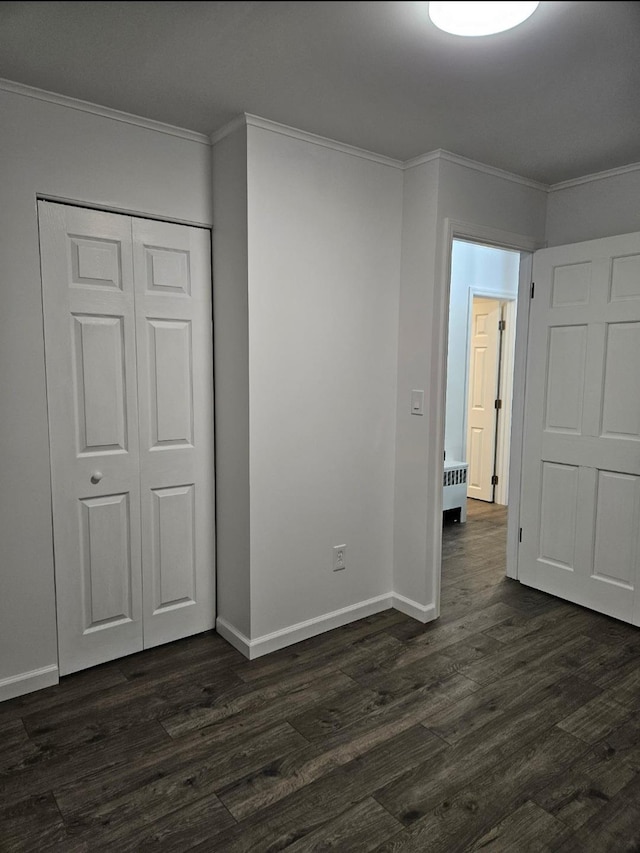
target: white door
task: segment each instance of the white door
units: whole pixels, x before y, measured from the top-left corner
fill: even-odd
[[[48,403],[50,432],[54,540],[60,674],[66,674],[143,648],[140,558],[140,502],[132,245],[130,220],[121,216],[39,202]]]
[[[632,234],[539,251],[534,257],[535,292],[531,307],[527,368],[521,509],[522,539],[519,554],[519,577],[524,583],[634,624],[640,624],[640,598],[637,594],[640,570],[640,234]]]
[[[134,218],[133,223],[133,245],[139,389],[144,647],[149,647],[212,628],[215,618],[213,433],[212,342],[212,317],[209,233],[204,230]]]
[[[499,362],[499,326],[501,309],[499,300],[475,297],[472,302],[467,418],[468,497],[493,502],[494,488],[492,479],[495,471],[496,433],[496,402]]]
[[[211,354],[211,303],[207,232],[55,204],[39,202],[47,385],[50,435],[56,589],[60,674],[65,674],[214,626],[212,359]],[[145,292],[157,288],[176,297],[186,287],[203,316],[185,320],[182,308],[170,314],[159,302],[149,320],[159,335],[135,342],[144,323]],[[150,452],[164,461],[178,445],[191,460],[187,465],[157,463],[152,486]],[[180,416],[191,420],[187,436],[175,435]],[[176,230],[166,249],[167,228]],[[185,618],[181,611],[197,613],[193,618]]]

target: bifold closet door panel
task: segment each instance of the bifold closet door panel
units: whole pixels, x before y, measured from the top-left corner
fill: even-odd
[[[210,238],[206,230],[146,220],[132,219],[136,318],[140,453],[144,646],[149,647],[212,628],[215,621],[214,467],[212,317]]]
[[[58,204],[39,202],[39,215],[51,463],[56,595],[60,671],[62,675],[140,650],[143,646],[142,616],[139,460],[133,266],[130,218]]]

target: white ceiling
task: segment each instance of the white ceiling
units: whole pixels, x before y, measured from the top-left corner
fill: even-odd
[[[402,160],[441,148],[548,184],[640,161],[640,2],[542,2],[532,19],[513,31],[482,39],[460,39],[437,31],[416,2],[1,2],[0,7],[0,77],[206,133],[214,132],[243,111]]]

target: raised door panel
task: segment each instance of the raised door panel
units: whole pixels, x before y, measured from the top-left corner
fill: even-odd
[[[72,319],[72,330],[73,370],[75,394],[74,407],[78,454],[109,452],[125,452],[127,448],[127,414],[124,337],[124,317],[116,317],[73,314]]]
[[[602,407],[602,435],[608,437],[640,441],[640,322],[609,324],[606,343],[603,402]]]
[[[195,526],[195,484],[188,484],[183,486],[151,490],[153,505],[153,552],[152,561],[153,575],[154,615],[163,610],[192,604],[196,601]]]
[[[175,448],[182,445],[193,446],[193,377],[191,320],[180,320],[148,319],[146,329],[148,348],[149,425],[150,433],[148,440],[150,449]]]
[[[587,327],[583,325],[551,327],[549,331],[548,355],[546,359],[547,367],[547,385],[545,409],[545,430],[568,432],[579,434],[582,428],[583,400],[584,394],[587,336]]]
[[[40,201],[39,213],[51,463],[56,591],[60,673],[64,674],[142,649],[140,542],[140,508],[133,271],[130,218]]]
[[[539,559],[545,563],[565,571],[573,571],[575,566],[575,551],[578,496],[578,467],[545,462],[542,471],[540,499],[540,516]]]
[[[133,573],[139,571],[139,566],[133,566],[131,547],[131,532],[130,496],[126,494],[81,499],[82,580],[84,612],[83,616],[84,633],[99,630],[132,620],[132,590],[134,582]]]

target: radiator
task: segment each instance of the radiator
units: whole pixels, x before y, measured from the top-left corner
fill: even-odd
[[[459,509],[459,519],[461,523],[466,521],[467,477],[468,463],[455,461],[451,460],[444,463],[443,487],[443,510]]]

